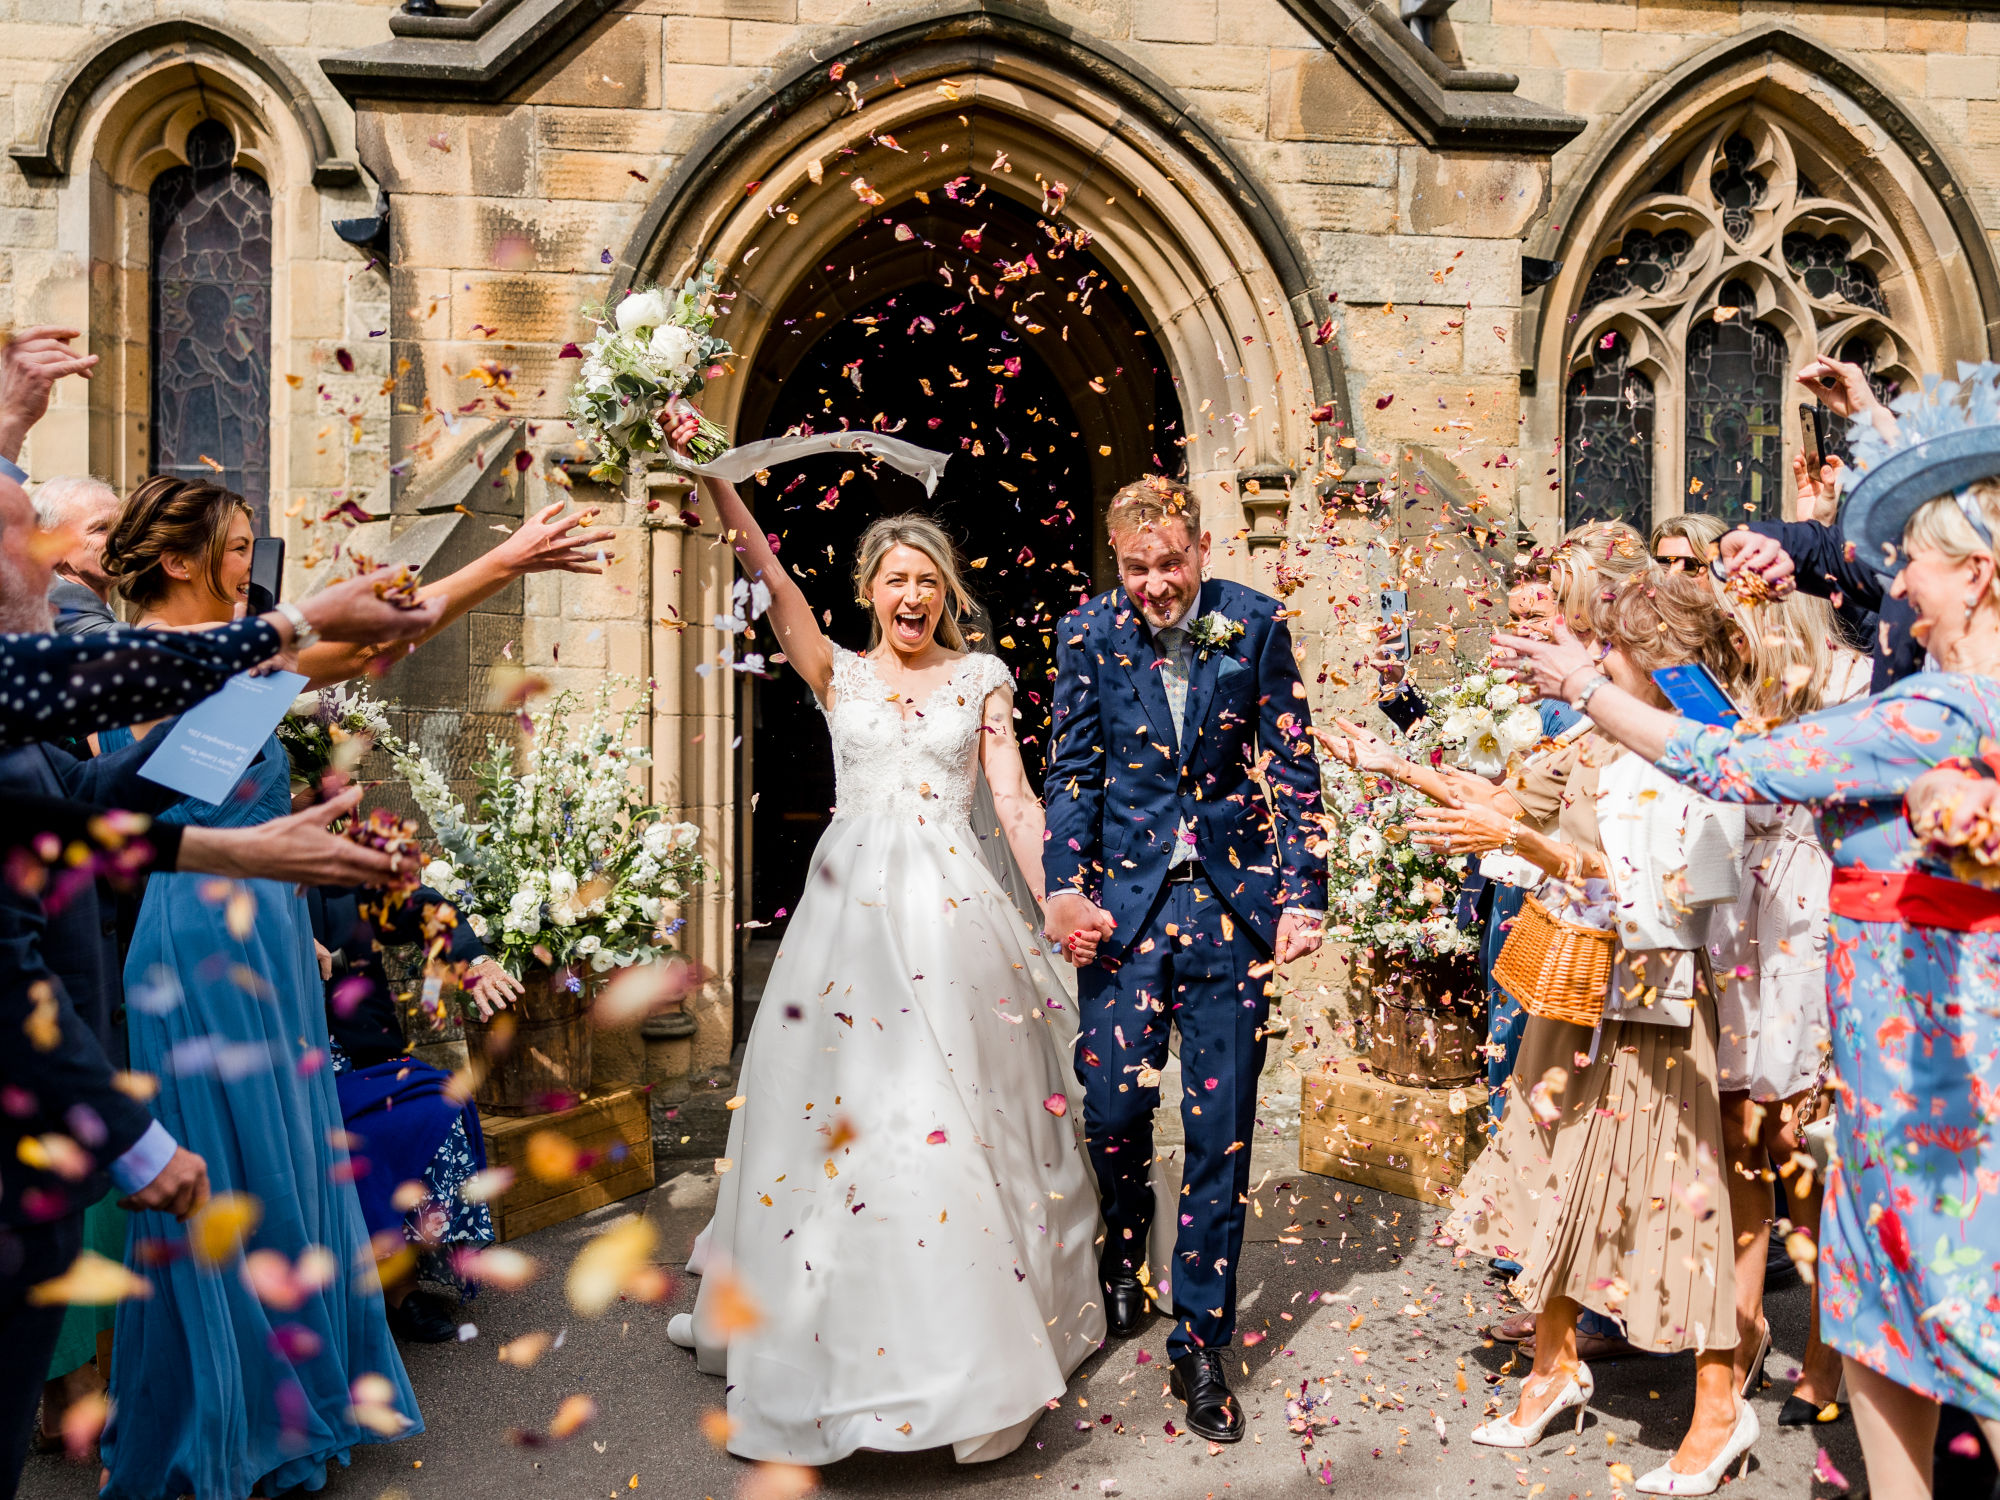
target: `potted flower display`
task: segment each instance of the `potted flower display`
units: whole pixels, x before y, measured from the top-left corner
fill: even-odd
[[[1483,993],[1478,961],[1479,935],[1459,927],[1453,912],[1467,861],[1413,842],[1402,827],[1426,799],[1384,775],[1356,770],[1330,758],[1322,762],[1328,873],[1328,935],[1354,945],[1357,984],[1371,997],[1367,1043],[1372,1068],[1400,1081],[1429,1084],[1467,1082],[1482,1073]]]
[[[471,809],[463,810],[435,766],[407,744],[391,743],[394,762],[430,823],[441,853],[424,869],[424,882],[447,896],[493,955],[523,984],[525,993],[512,1012],[466,1020],[469,1040],[485,1046],[489,1065],[475,1095],[481,1107],[502,1114],[538,1113],[570,1103],[590,1084],[590,998],[601,975],[674,957],[683,920],[676,910],[706,878],[695,827],[650,804],[633,773],[650,763],[650,754],[635,738],[650,697],[641,690],[621,713],[613,714],[610,698],[637,685],[614,677],[601,687],[586,719],[578,695],[564,690],[524,716],[527,730],[519,747],[489,735],[485,757],[472,768],[476,787]]]

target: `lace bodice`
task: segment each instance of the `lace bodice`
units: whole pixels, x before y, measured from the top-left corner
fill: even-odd
[[[887,684],[868,659],[836,646],[828,718],[836,767],[837,816],[845,817],[882,812],[913,812],[962,824],[970,820],[985,698],[996,688],[1013,689],[1011,672],[997,656],[975,652],[961,662],[951,677],[906,717]]]

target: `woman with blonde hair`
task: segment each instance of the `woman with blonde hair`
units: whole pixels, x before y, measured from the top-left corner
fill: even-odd
[[[1710,1494],[1758,1437],[1757,1415],[1740,1397],[1734,1371],[1736,1325],[1716,1056],[1715,982],[1704,948],[1709,906],[1734,897],[1732,856],[1741,847],[1742,814],[1681,790],[1611,742],[1592,733],[1582,738],[1562,795],[1555,837],[1528,831],[1485,807],[1443,810],[1412,820],[1415,834],[1453,849],[1497,846],[1533,861],[1548,875],[1537,897],[1547,908],[1616,933],[1617,959],[1597,1030],[1531,1013],[1515,1072],[1527,1107],[1513,1107],[1457,1194],[1445,1229],[1461,1248],[1522,1262],[1513,1294],[1536,1314],[1534,1362],[1514,1411],[1477,1428],[1472,1440],[1486,1446],[1527,1449],[1570,1410],[1580,1429],[1594,1386],[1577,1346],[1577,1318],[1584,1307],[1622,1320],[1628,1341],[1644,1350],[1696,1352],[1694,1417],[1674,1459],[1637,1480],[1639,1494]],[[1730,654],[1726,625],[1706,580],[1648,565],[1591,598],[1592,658],[1628,690],[1664,704],[1649,671],[1694,662],[1727,672]]]
[[[1042,896],[1044,811],[1028,785],[1013,729],[1013,680],[997,656],[967,653],[959,622],[969,603],[952,541],[925,516],[888,516],[870,524],[855,555],[856,600],[869,612],[870,649],[857,654],[832,643],[732,485],[703,478],[754,586],[764,590],[785,661],[810,685],[829,724],[837,773],[838,811],[821,839],[749,1034],[718,1203],[689,1263],[703,1279],[693,1312],[671,1320],[669,1338],[696,1350],[700,1369],[727,1377],[728,1450],[746,1458],[822,1466],[863,1448],[905,1452],[950,1445],[962,1463],[1009,1453],[1106,1334],[1098,1283],[1095,1186],[1062,1111],[1066,1074],[1050,1011],[1065,1004],[1056,965],[981,855],[971,820],[976,777],[985,776],[1006,842],[1038,902]],[[673,432],[677,448],[694,434],[692,417]]]

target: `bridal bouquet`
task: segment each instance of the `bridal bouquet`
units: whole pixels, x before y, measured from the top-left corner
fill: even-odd
[[[1508,672],[1491,669],[1466,677],[1449,691],[1430,698],[1427,713],[1436,728],[1436,736],[1452,763],[1483,777],[1502,775],[1512,757],[1533,747],[1544,737],[1540,715],[1533,706],[1526,704]]]
[[[597,973],[670,956],[683,921],[670,910],[689,896],[707,876],[695,824],[672,821],[648,801],[632,773],[650,763],[650,752],[633,740],[650,698],[645,692],[615,718],[608,705],[611,694],[634,684],[613,677],[600,688],[587,720],[578,724],[582,701],[565,690],[528,715],[530,729],[522,751],[489,735],[486,757],[473,767],[477,791],[470,812],[463,810],[436,768],[407,742],[386,741],[443,853],[424,869],[424,882],[449,897],[490,951],[518,978],[533,960],[555,968],[585,960]]]
[[[389,725],[382,706],[362,692],[331,688],[298,695],[275,730],[292,764],[292,780],[317,788],[329,769],[350,773],[365,756],[372,744],[389,736]]]
[[[733,352],[727,341],[714,333],[716,266],[709,261],[683,286],[636,289],[614,305],[584,309],[599,330],[586,349],[567,344],[563,355],[583,360],[571,397],[568,416],[579,433],[595,445],[601,460],[591,471],[592,478],[615,484],[634,463],[666,451],[666,427],[701,388],[714,362]],[[687,450],[696,463],[710,463],[730,448],[726,433],[703,416],[700,428]]]
[[[1328,936],[1411,961],[1446,959],[1477,953],[1480,935],[1460,929],[1453,916],[1466,861],[1413,842],[1401,826],[1429,800],[1386,776],[1354,769],[1330,758],[1322,762],[1325,845],[1328,873]]]

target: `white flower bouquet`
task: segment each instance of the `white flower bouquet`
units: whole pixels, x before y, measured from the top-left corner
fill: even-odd
[[[1428,714],[1447,757],[1457,766],[1486,777],[1502,775],[1513,757],[1534,747],[1544,737],[1540,715],[1532,705],[1523,702],[1522,693],[1505,670],[1490,669],[1467,677],[1449,691],[1429,699]]]
[[[469,817],[435,767],[406,742],[387,742],[443,852],[423,870],[424,882],[449,897],[491,953],[518,978],[533,961],[555,969],[585,962],[596,972],[655,961],[677,952],[675,939],[685,921],[673,909],[695,891],[707,874],[695,824],[673,821],[649,802],[631,772],[650,763],[650,752],[632,741],[650,698],[644,691],[615,719],[608,704],[612,694],[634,684],[614,677],[600,688],[587,723],[574,724],[581,701],[565,690],[528,715],[530,727],[521,752],[489,735],[486,758],[473,768],[478,792]]]
[[[299,694],[278,724],[276,733],[292,764],[292,779],[317,789],[329,769],[352,773],[374,743],[389,736],[389,725],[382,705],[355,689],[331,688]]]
[[[667,427],[701,388],[716,361],[734,352],[726,340],[714,334],[716,266],[708,261],[684,286],[635,289],[615,304],[584,309],[599,330],[586,348],[568,345],[562,353],[583,361],[571,394],[568,416],[579,434],[594,444],[600,457],[591,477],[616,484],[627,470],[667,451]],[[704,416],[688,453],[698,463],[712,462],[731,446],[724,431]]]
[[[1325,845],[1328,873],[1328,936],[1413,963],[1459,959],[1478,952],[1479,934],[1459,928],[1453,915],[1466,861],[1412,842],[1401,825],[1428,800],[1384,775],[1354,769],[1330,758],[1322,761]]]

